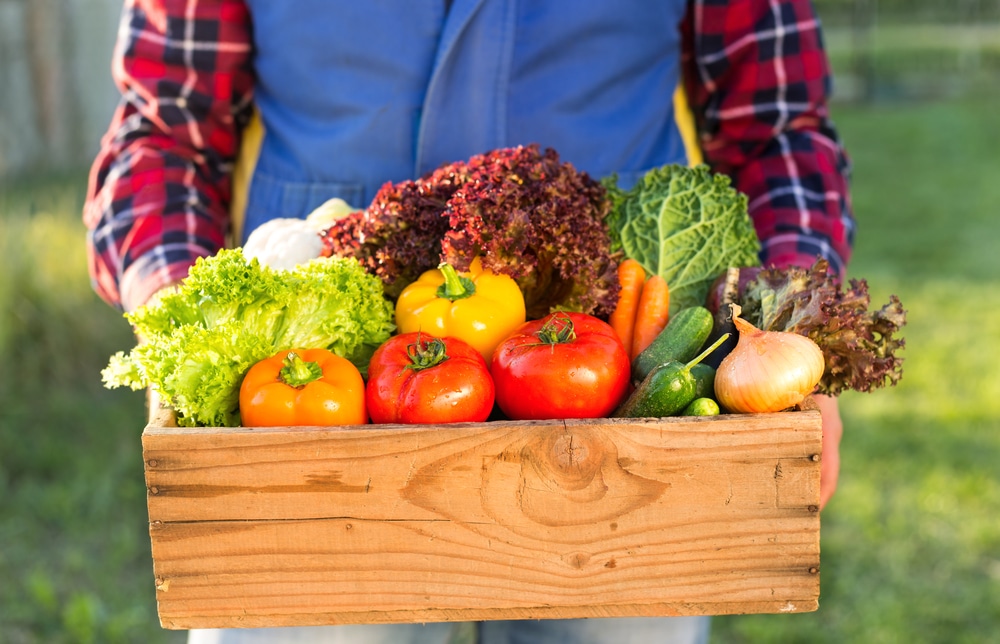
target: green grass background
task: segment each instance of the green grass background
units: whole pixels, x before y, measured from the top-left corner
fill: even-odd
[[[966,99],[925,104],[838,105],[833,113],[854,161],[854,203],[860,226],[851,275],[869,280],[875,306],[897,293],[908,311],[904,376],[899,387],[841,399],[845,428],[840,489],[822,515],[821,609],[809,614],[722,617],[714,620],[713,642],[986,642],[1000,634],[1000,260],[997,238],[1000,227],[1000,116],[991,101]],[[0,255],[4,274],[0,281],[0,642],[179,642],[185,635],[161,630],[156,619],[139,437],[145,417],[141,393],[103,390],[98,374],[112,352],[131,347],[132,339],[124,319],[93,296],[88,283],[80,211],[86,179],[82,174],[0,184]]]
[[[892,292],[899,295],[908,313],[903,381],[896,388],[842,396],[845,435],[842,446],[842,471],[838,492],[822,514],[820,611],[787,616],[751,616],[715,619],[715,642],[949,642],[989,642],[1000,636],[1000,220],[1000,115],[993,100],[839,107],[833,112],[854,162],[853,197],[860,228],[850,275],[869,280],[874,304],[884,303]]]

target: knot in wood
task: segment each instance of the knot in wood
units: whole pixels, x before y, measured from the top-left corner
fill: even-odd
[[[584,552],[572,552],[562,556],[562,559],[566,564],[575,569],[582,569],[587,565],[591,558],[591,554]]]
[[[590,458],[592,450],[588,440],[584,437],[570,433],[558,435],[551,447],[550,453],[553,460],[553,464],[561,470],[584,470],[588,468]]]
[[[540,477],[547,482],[547,487],[561,489],[567,491],[585,489],[597,482],[603,494],[604,488],[600,481],[602,467],[612,447],[601,443],[600,439],[585,431],[568,431],[558,434],[552,434],[543,438],[540,442],[534,445],[529,444],[521,456],[525,462],[529,462]]]

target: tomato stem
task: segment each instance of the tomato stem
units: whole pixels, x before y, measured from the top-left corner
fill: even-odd
[[[323,372],[319,363],[302,359],[295,351],[289,351],[285,357],[283,362],[283,366],[280,370],[278,376],[279,380],[285,384],[294,388],[299,389],[316,380],[323,376]]]
[[[407,345],[407,354],[412,362],[404,368],[416,371],[430,368],[443,362],[449,358],[446,352],[446,345],[441,339],[436,338],[426,341],[421,340],[419,335],[414,343]]]
[[[534,334],[542,343],[552,345],[572,342],[577,338],[572,320],[569,315],[556,313]]]
[[[475,294],[476,290],[475,284],[470,278],[459,275],[455,268],[447,263],[441,263],[438,267],[444,278],[444,282],[437,288],[436,297],[443,299],[456,300],[470,297]]]

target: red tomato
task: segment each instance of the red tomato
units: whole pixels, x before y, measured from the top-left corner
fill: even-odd
[[[492,357],[491,372],[495,383],[497,404],[507,417],[515,420],[606,417],[619,405],[627,392],[630,379],[630,363],[627,351],[616,333],[610,325],[593,316],[570,312],[557,312],[538,320],[527,322],[498,346]]]
[[[366,403],[373,423],[434,424],[465,422],[482,422],[490,415],[494,402],[494,386],[485,360],[477,349],[457,338],[437,338],[426,333],[412,332],[392,337],[375,351],[369,364]]]

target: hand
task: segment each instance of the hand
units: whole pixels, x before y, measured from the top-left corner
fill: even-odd
[[[823,395],[815,395],[814,399],[820,411],[822,420],[822,451],[820,495],[820,510],[824,507],[833,495],[837,486],[840,464],[839,449],[843,428],[839,410],[837,398]]]
[[[178,284],[174,283],[161,288],[154,292],[150,296],[141,306],[155,306],[159,303],[163,296],[174,291],[177,285]],[[136,338],[137,344],[142,344],[147,340],[142,335],[137,333]]]
[[[172,413],[165,413],[164,411],[168,406],[154,389],[151,388],[147,390],[147,420],[150,424],[161,427],[176,427],[176,422]],[[170,284],[154,292],[146,301],[143,305],[156,306],[160,301],[163,296],[175,290],[177,284]],[[136,338],[137,344],[142,344],[147,340],[143,335],[137,333]]]
[[[143,305],[150,306],[156,306],[164,296],[175,291],[177,289],[178,283],[172,283],[155,291],[147,300]]]

